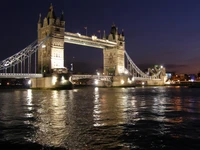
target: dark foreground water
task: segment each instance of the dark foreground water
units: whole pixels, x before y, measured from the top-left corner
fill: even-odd
[[[33,150],[37,149],[48,150],[58,149],[81,150],[105,150],[109,149],[118,150],[142,150],[155,149],[160,150],[164,149],[169,150],[200,150],[200,88],[161,87],[113,88],[91,88],[85,88],[69,90],[0,90],[0,149],[12,149]]]

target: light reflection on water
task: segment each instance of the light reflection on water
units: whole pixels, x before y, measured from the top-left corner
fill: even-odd
[[[67,149],[106,149],[110,148],[117,149],[145,149],[150,148],[155,149],[168,148],[175,149],[181,147],[180,142],[189,141],[194,145],[183,145],[183,148],[199,146],[200,132],[198,129],[200,117],[200,89],[195,89],[164,87],[119,88],[94,88],[83,88],[71,90],[4,90],[0,91],[0,129],[0,142],[7,141],[17,143],[23,143],[30,142],[39,144],[43,146],[58,147],[63,147]]]

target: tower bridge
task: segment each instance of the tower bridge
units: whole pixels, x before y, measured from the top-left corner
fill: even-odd
[[[136,64],[132,60],[125,49],[125,35],[123,29],[120,33],[114,23],[111,27],[110,33],[108,35],[104,34],[102,38],[98,38],[97,36],[86,36],[79,33],[71,33],[65,31],[65,27],[64,12],[61,13],[60,17],[56,17],[54,10],[52,5],[50,5],[49,10],[46,16],[42,19],[42,14],[39,15],[38,26],[38,39],[34,42],[22,50],[15,54],[1,61],[0,62],[0,78],[31,78],[32,82],[33,82],[35,87],[51,87],[57,84],[60,85],[64,84],[63,79],[63,74],[65,77],[65,81],[69,76],[68,71],[64,64],[64,60],[68,58],[64,58],[64,43],[68,43],[73,44],[102,49],[103,55],[103,76],[87,75],[70,75],[71,82],[76,79],[87,78],[89,77],[101,81],[108,81],[112,82],[112,86],[123,86],[132,85],[136,80],[142,81],[146,81],[150,85],[164,85],[165,68],[161,67],[156,68],[156,71],[152,72],[149,68],[148,72],[144,72],[138,68]]]

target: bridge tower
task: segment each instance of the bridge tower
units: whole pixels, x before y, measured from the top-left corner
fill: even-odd
[[[103,38],[117,43],[117,46],[113,48],[106,47],[108,48],[103,49],[104,65],[104,74],[107,75],[116,76],[120,75],[124,73],[125,65],[125,58],[124,54],[125,48],[125,38],[123,29],[121,33],[118,32],[118,28],[113,24],[110,31],[110,33],[106,38],[105,31],[104,32],[104,36]]]
[[[50,74],[54,71],[62,71],[67,69],[64,66],[64,36],[65,28],[64,13],[62,12],[60,16],[61,17],[56,17],[52,4],[51,4],[49,8],[49,10],[46,17],[45,16],[42,22],[42,19],[41,14],[39,15],[38,28],[38,42],[42,41],[42,40],[48,36],[51,38],[48,38],[44,45],[38,49],[38,72],[40,72],[44,74]]]

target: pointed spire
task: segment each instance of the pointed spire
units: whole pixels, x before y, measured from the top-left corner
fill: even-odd
[[[50,8],[48,9],[53,10],[53,6],[51,2],[50,7]]]
[[[38,23],[42,23],[41,14],[40,12],[39,17]]]
[[[110,33],[114,35],[116,34],[116,27],[114,23],[113,22]]]
[[[104,29],[103,38],[104,39],[106,39],[106,34]]]
[[[51,2],[47,16],[47,18],[52,18],[56,19],[56,17],[53,7],[52,3]]]
[[[124,36],[124,29],[122,29],[122,36]]]
[[[114,34],[118,35],[118,27],[116,27],[116,33]]]
[[[60,19],[62,21],[64,21],[64,12],[62,11]]]

